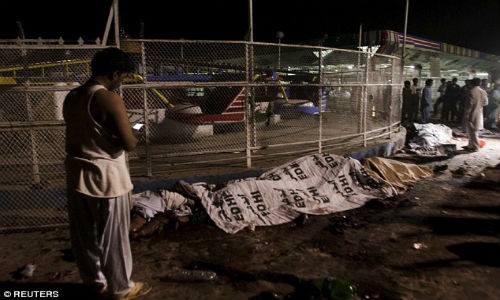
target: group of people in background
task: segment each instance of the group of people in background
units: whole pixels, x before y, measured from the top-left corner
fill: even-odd
[[[411,122],[417,122],[428,123],[434,110],[432,98],[432,91],[433,79],[427,79],[425,82],[425,87],[422,89],[419,85],[419,78],[413,78],[412,82],[408,81],[405,81],[402,93],[403,102],[401,118],[402,123]],[[421,118],[419,120],[419,114]]]
[[[416,122],[425,124],[430,122],[432,116],[439,117],[440,123],[455,124],[466,130],[469,136],[469,145],[463,148],[472,151],[477,151],[479,147],[477,132],[484,128],[491,130],[497,130],[497,117],[499,112],[500,98],[500,84],[496,83],[493,88],[489,88],[487,79],[474,78],[465,80],[465,85],[461,87],[457,84],[457,78],[455,77],[448,81],[444,78],[440,79],[441,83],[438,89],[439,96],[433,102],[432,93],[433,79],[427,79],[423,88],[420,87],[418,78],[413,78],[411,83],[408,79],[404,84],[402,92],[402,109],[401,120],[402,124],[412,123]]]

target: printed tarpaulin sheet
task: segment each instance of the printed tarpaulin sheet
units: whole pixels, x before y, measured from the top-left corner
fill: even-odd
[[[421,179],[433,176],[433,171],[431,167],[427,166],[422,166],[401,162],[394,160],[375,156],[366,158],[363,160],[363,164],[367,171],[379,182],[384,182],[390,185],[401,194],[406,192],[408,185]]]
[[[291,221],[303,213],[320,215],[357,208],[363,205],[371,199],[381,199],[395,195],[396,191],[388,185],[382,185],[376,182],[357,159],[324,153],[305,156],[283,165],[270,170],[257,177],[249,178],[230,182],[223,188],[215,190],[203,182],[192,184],[207,212],[216,225],[227,233],[233,234],[245,228],[254,230],[256,226],[265,226],[281,224]]]

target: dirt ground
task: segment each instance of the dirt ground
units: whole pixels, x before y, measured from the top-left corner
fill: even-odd
[[[445,166],[445,170],[435,172],[435,177],[415,182],[404,195],[396,198],[370,202],[362,208],[323,216],[310,216],[305,220],[228,235],[210,223],[167,225],[162,232],[147,238],[132,241],[134,260],[133,280],[147,281],[153,285],[153,290],[142,299],[318,299],[310,283],[328,278],[335,283],[343,283],[356,289],[354,299],[500,299],[500,169],[484,169],[500,163],[500,138],[484,138],[486,146],[477,153],[462,152],[449,159],[424,163],[433,166]],[[2,235],[0,247],[0,299],[14,298],[14,292],[29,292],[40,298],[77,299],[96,299],[80,283],[76,267],[71,257],[68,229],[62,228],[57,230]],[[199,278],[182,276],[176,269],[208,270],[217,276]],[[14,271],[28,263],[37,265],[32,277],[19,279]],[[466,138],[454,138],[452,142],[460,149],[466,142]]]

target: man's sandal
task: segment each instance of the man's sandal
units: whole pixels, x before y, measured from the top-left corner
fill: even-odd
[[[152,287],[148,283],[144,282],[135,282],[135,284],[133,288],[127,293],[123,295],[118,299],[123,300],[133,299],[147,294],[151,291]]]

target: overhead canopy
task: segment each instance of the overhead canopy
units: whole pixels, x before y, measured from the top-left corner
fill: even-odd
[[[406,38],[405,57],[405,65],[406,69],[410,69],[415,68],[423,73],[421,77],[459,76],[468,77],[473,77],[481,73],[488,73],[494,77],[500,73],[500,57],[495,55],[485,53],[475,50],[407,34]],[[379,53],[401,57],[405,34],[390,30],[376,30],[362,33],[361,46],[370,50]],[[357,49],[359,41],[359,34],[351,34],[334,37],[330,37],[322,41],[322,45],[343,48]]]
[[[405,66],[415,67],[429,71],[429,77],[433,77],[433,64],[438,64],[439,71],[443,73],[468,73],[473,76],[478,73],[497,73],[500,69],[500,57],[475,50],[462,47],[411,35],[406,35],[405,62]],[[378,30],[364,33],[362,40],[364,45],[371,46],[380,46],[377,52],[401,57],[404,40],[404,35],[398,32],[389,30]]]

